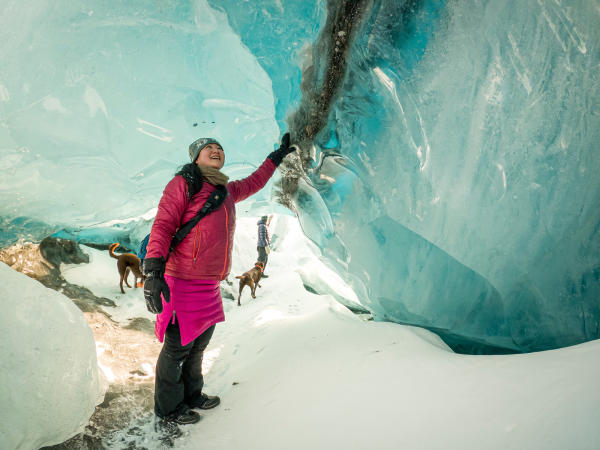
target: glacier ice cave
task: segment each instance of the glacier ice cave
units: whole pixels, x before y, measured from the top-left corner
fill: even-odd
[[[0,15],[0,168],[0,242],[4,247],[20,240],[38,241],[51,233],[102,243],[116,238],[135,247],[147,229],[164,185],[186,158],[188,144],[202,135],[220,139],[227,153],[226,173],[235,179],[246,175],[263,160],[284,131],[289,130],[302,152],[286,161],[277,181],[237,212],[286,207],[297,216],[306,235],[321,248],[323,259],[347,280],[376,319],[416,325],[435,331],[456,350],[474,353],[537,351],[600,338],[600,2],[596,0],[553,1],[357,0],[198,0],[132,1],[4,0]]]

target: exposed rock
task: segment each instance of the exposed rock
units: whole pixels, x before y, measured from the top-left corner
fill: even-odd
[[[11,267],[11,268],[32,278],[37,279],[48,275],[53,272],[59,271],[40,254],[39,245],[28,243],[26,244],[18,244],[6,249],[0,250],[0,260]]]
[[[89,256],[83,252],[79,246],[75,241],[62,239],[53,237],[46,237],[39,243],[39,249],[42,256],[55,267],[59,267],[61,263],[74,264],[89,263]]]
[[[54,238],[45,238],[40,245],[29,243],[15,245],[6,249],[0,250],[0,260],[8,265],[13,269],[39,281],[45,286],[60,292],[72,299],[77,306],[84,312],[103,312],[99,306],[116,306],[112,300],[104,297],[97,297],[87,288],[68,283],[62,276],[58,268],[61,262],[74,264],[78,263],[89,262],[89,257],[83,253],[77,242]],[[52,260],[47,259],[44,254]]]

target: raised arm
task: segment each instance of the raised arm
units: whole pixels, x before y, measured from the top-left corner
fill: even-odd
[[[234,201],[238,202],[247,198],[262,189],[273,174],[276,168],[282,161],[284,157],[296,149],[296,146],[290,146],[290,133],[285,133],[282,139],[280,147],[276,150],[270,153],[266,159],[256,171],[246,178],[228,183],[227,188]]]

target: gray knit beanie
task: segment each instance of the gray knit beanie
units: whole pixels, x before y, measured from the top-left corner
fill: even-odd
[[[220,143],[216,139],[212,138],[200,138],[195,141],[189,146],[189,154],[191,162],[195,162],[200,152],[206,145],[211,144],[216,144],[222,147]]]

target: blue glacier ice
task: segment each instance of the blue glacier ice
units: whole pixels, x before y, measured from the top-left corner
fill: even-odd
[[[83,227],[143,213],[156,206],[156,199],[167,181],[184,162],[185,148],[199,135],[218,135],[228,152],[228,161],[232,175],[247,174],[259,161],[255,155],[267,153],[279,136],[274,110],[272,82],[255,58],[230,28],[224,13],[212,8],[204,1],[177,1],[154,5],[139,1],[116,3],[96,0],[79,2],[38,0],[34,2],[5,1],[0,13],[3,63],[0,69],[0,143],[2,150],[0,191],[3,199],[0,212],[3,217],[33,217],[51,224]]]
[[[195,0],[160,3],[88,0],[74,3],[65,0],[26,2],[9,0],[0,14],[0,97],[1,237],[4,244],[19,238],[37,239],[54,230],[98,240],[105,234],[136,244],[143,231],[128,219],[147,215],[155,206],[165,183],[185,160],[185,147],[198,136],[213,135],[223,142],[227,155],[226,172],[234,178],[245,175],[264,158],[283,131],[289,128],[301,147],[301,157],[287,162],[280,180],[239,211],[242,215],[280,199],[297,215],[305,233],[322,249],[323,259],[349,282],[376,318],[435,329],[455,349],[468,352],[529,351],[566,346],[600,337],[600,66],[600,1],[592,0],[566,2],[538,1],[364,0],[349,2]],[[328,78],[332,69],[343,68],[336,77]]]

